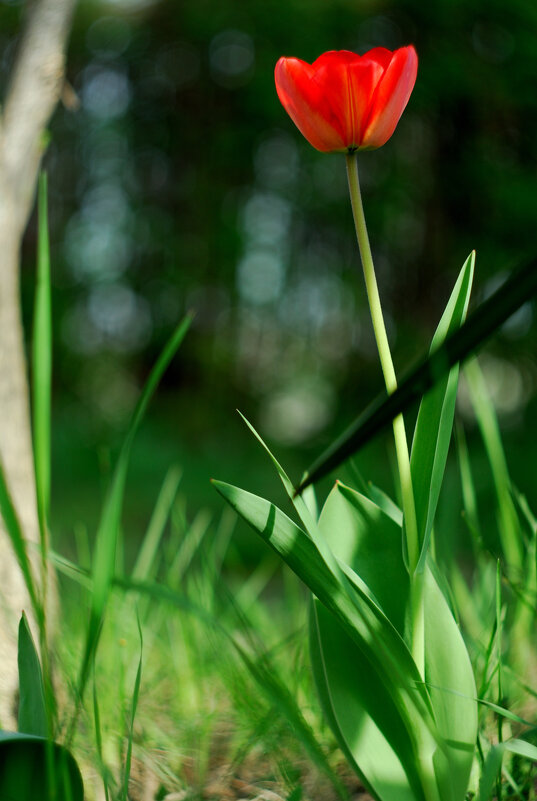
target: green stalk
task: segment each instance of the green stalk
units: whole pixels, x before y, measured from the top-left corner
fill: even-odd
[[[419,670],[423,675],[424,657],[424,629],[423,584],[422,574],[416,574],[420,551],[410,465],[409,451],[403,417],[400,415],[393,420],[393,428],[404,515],[404,528],[409,571],[412,581],[412,619],[413,623],[412,640],[412,652]],[[348,182],[356,234],[360,252],[373,327],[387,392],[391,394],[398,388],[383,316],[360,190],[356,152],[348,152],[346,156]]]

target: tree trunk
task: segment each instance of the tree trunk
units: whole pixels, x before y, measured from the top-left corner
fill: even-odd
[[[0,454],[9,489],[25,536],[31,542],[39,542],[35,494],[35,486],[29,416],[28,390],[19,295],[19,240],[4,206],[0,214],[0,238],[2,257],[0,276]],[[30,614],[28,594],[13,551],[2,526],[0,530],[0,590],[1,594],[0,625],[0,725],[12,727],[15,695],[17,687],[17,663],[16,638],[18,621],[22,608]],[[4,200],[7,194],[0,188],[0,197]]]
[[[0,457],[9,491],[28,543],[39,543],[39,536],[29,406],[29,396],[20,303],[19,270],[21,240],[32,208],[42,150],[43,133],[59,98],[63,82],[65,49],[74,0],[38,0],[28,8],[26,24],[13,70],[0,122]],[[0,522],[0,726],[14,728],[17,685],[17,626],[23,608],[31,617],[30,605],[23,578],[4,527]],[[37,565],[40,555],[30,546],[28,550],[32,562]]]

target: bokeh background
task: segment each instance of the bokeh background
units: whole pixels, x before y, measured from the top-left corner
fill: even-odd
[[[278,102],[272,72],[279,55],[294,55],[310,61],[329,48],[362,51],[380,45],[392,48],[414,42],[420,61],[417,85],[395,135],[383,149],[361,155],[360,164],[365,206],[395,361],[400,373],[425,353],[458,271],[471,248],[478,250],[474,306],[501,283],[522,255],[535,249],[537,206],[537,5],[529,0],[433,0],[261,0],[82,0],[78,7],[68,54],[68,84],[51,124],[44,164],[48,171],[54,295],[53,527],[59,548],[68,552],[78,525],[93,531],[110,465],[145,377],[172,328],[189,308],[197,313],[192,329],[155,399],[135,447],[125,512],[126,540],[134,546],[143,531],[166,470],[173,462],[183,468],[182,491],[187,516],[205,507],[218,519],[223,506],[208,482],[211,475],[281,500],[272,468],[236,413],[237,407],[251,419],[295,478],[382,388],[353,231],[343,157],[318,154],[302,139]],[[528,302],[484,351],[483,366],[500,416],[514,479],[531,501],[535,501],[536,325],[533,305]],[[0,2],[1,82],[5,85],[23,21],[23,3]],[[388,434],[369,445],[357,459],[363,474],[391,490],[392,462]],[[470,438],[478,488],[486,505],[489,472],[463,391],[459,410]],[[36,250],[34,218],[28,230],[23,253],[22,287],[26,322],[30,332]],[[441,510],[444,530],[461,537],[457,471],[451,469]],[[258,540],[239,529],[242,546],[254,559]]]

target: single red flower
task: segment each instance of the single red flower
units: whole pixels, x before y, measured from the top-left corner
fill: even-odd
[[[373,49],[361,56],[348,51],[329,51],[320,56],[311,65],[299,59],[282,57],[275,66],[275,80],[278,97],[293,121],[308,141],[317,149],[324,152],[352,151],[359,149],[372,149],[382,146],[392,135],[411,94],[416,79],[418,58],[413,45],[392,51],[380,47]]]

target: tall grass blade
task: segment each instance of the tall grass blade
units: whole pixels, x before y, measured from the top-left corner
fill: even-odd
[[[479,519],[475,487],[466,440],[463,427],[460,424],[456,426],[456,438],[460,477],[465,521],[471,534],[474,548],[474,554],[479,555],[482,549],[482,540],[481,525]]]
[[[456,364],[465,360],[478,348],[521,306],[533,297],[537,290],[537,262],[533,260],[517,271],[469,317],[459,330],[450,335],[442,345],[422,363],[412,370],[401,382],[397,390],[390,397],[384,393],[375,400],[321,456],[310,466],[305,477],[298,486],[295,493],[300,494],[306,486],[321,479],[355,453],[396,417],[424,395]]]
[[[106,497],[96,537],[96,542],[92,573],[93,587],[89,624],[79,680],[79,700],[82,696],[87,681],[89,667],[98,642],[105,608],[115,570],[116,550],[119,536],[121,515],[126,478],[133,441],[148,405],[163,375],[185,336],[192,320],[192,315],[188,314],[174,332],[160,355],[148,378],[134,412],[117,461],[110,488]]]
[[[330,780],[341,799],[348,799],[348,794],[340,779],[331,768],[322,749],[319,745],[309,724],[301,713],[296,700],[271,658],[270,654],[256,646],[250,633],[251,626],[243,609],[239,605],[235,597],[228,593],[226,597],[234,612],[239,624],[241,634],[255,651],[255,655],[253,659],[235,637],[230,638],[243,663],[271,703],[280,710],[283,716],[290,724],[305,750],[317,766]]]
[[[121,801],[128,801],[129,783],[131,769],[132,751],[134,732],[134,723],[138,702],[140,689],[142,670],[143,644],[143,636],[139,618],[137,618],[138,628],[140,640],[140,653],[131,703],[131,711],[129,728],[127,749],[122,790]]]
[[[93,663],[93,707],[94,721],[95,739],[98,759],[102,777],[105,801],[110,801],[110,795],[108,777],[108,772],[104,762],[101,723],[97,689],[95,679],[95,673],[94,669],[95,665]]]
[[[500,560],[497,561],[496,582],[496,627],[497,635],[496,639],[497,643],[497,674],[498,696],[498,705],[502,705],[503,695],[502,658],[502,615],[501,592],[501,573]],[[497,722],[497,730],[498,742],[502,744],[503,738],[503,717],[498,715]],[[502,793],[501,784],[501,771],[498,771],[496,786],[496,793],[498,801],[500,801]]]
[[[511,483],[497,417],[489,395],[483,374],[475,358],[465,366],[464,373],[491,468],[498,505],[500,539],[508,571],[513,571],[517,577],[522,576],[524,547],[520,524],[511,493]]]
[[[37,278],[34,307],[32,354],[33,439],[37,501],[43,563],[45,572],[48,546],[48,529],[50,494],[50,435],[52,355],[52,329],[50,255],[48,230],[47,177],[45,173],[41,173],[39,178],[38,199],[38,245]]]
[[[503,758],[506,752],[509,752],[533,761],[537,763],[537,747],[523,740],[517,739],[513,739],[496,745],[491,748],[485,762],[479,787],[479,791],[477,801],[490,801],[493,789],[498,773],[501,769]]]
[[[132,571],[132,578],[136,580],[146,580],[151,576],[162,537],[178,488],[181,477],[181,470],[176,467],[171,467],[165,478],[155,505],[153,513]]]

